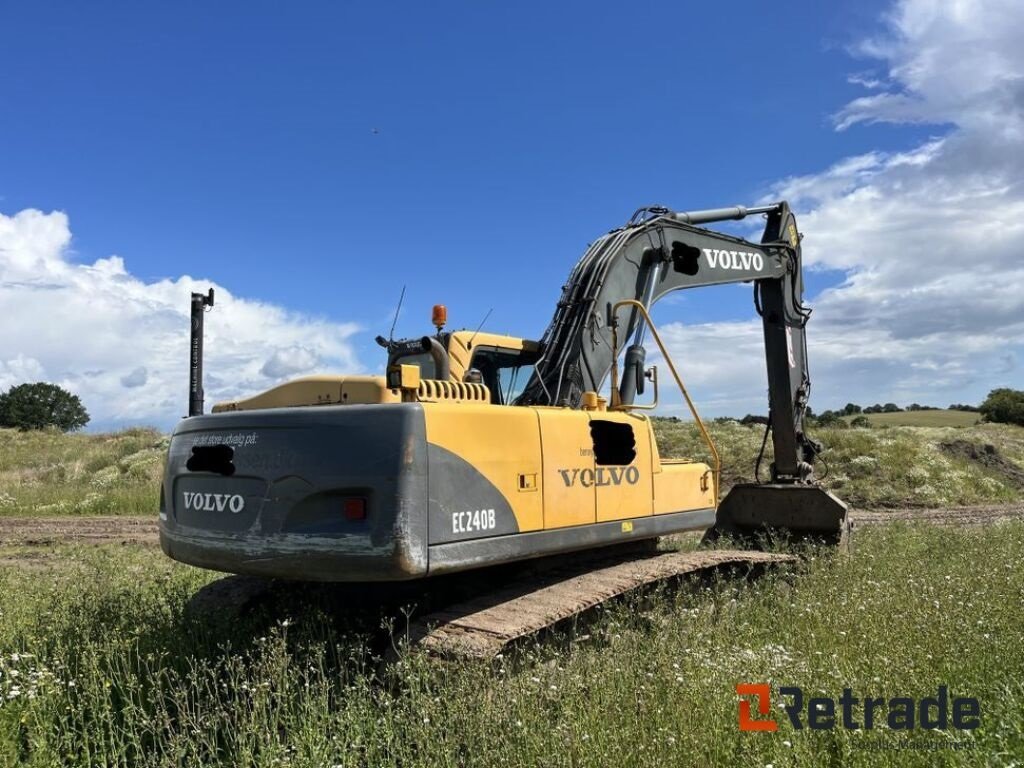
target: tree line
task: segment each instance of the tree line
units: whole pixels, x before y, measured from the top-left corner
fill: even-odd
[[[89,415],[78,396],[57,385],[43,382],[19,384],[0,394],[0,428],[14,428],[24,430],[55,428],[65,432],[80,429],[89,423]],[[1007,388],[998,388],[991,391],[979,406],[957,403],[948,405],[948,410],[978,412],[986,422],[1024,425],[1024,391]],[[847,424],[846,417],[852,417],[848,423],[852,426],[870,426],[869,414],[940,410],[936,407],[912,403],[904,408],[892,402],[863,407],[854,403],[848,403],[841,409],[824,411],[818,415],[808,406],[804,416],[820,426]],[[748,414],[738,421],[743,424],[768,424],[767,416]]]
[[[984,401],[979,405],[956,403],[948,405],[947,410],[979,413],[986,422],[1015,424],[1024,426],[1024,391],[1007,388],[999,388],[991,391]],[[852,426],[870,426],[870,421],[866,416],[872,414],[942,410],[938,407],[913,403],[905,407],[890,403],[863,406],[853,403],[847,403],[842,409],[826,410],[817,415],[809,406],[805,413],[805,418],[810,419],[819,426],[825,426],[849,423]],[[768,424],[768,418],[762,415],[748,414],[738,421],[743,424]],[[852,417],[847,423],[847,417]]]

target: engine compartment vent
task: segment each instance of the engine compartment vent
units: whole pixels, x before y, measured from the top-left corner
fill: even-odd
[[[417,400],[427,402],[458,402],[491,403],[490,389],[484,384],[428,379],[423,379],[417,391]]]

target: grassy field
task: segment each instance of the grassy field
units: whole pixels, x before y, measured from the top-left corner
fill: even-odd
[[[463,662],[442,664],[410,656],[379,678],[366,629],[354,631],[344,618],[292,605],[288,612],[236,621],[192,618],[184,609],[189,596],[213,575],[172,563],[153,550],[130,547],[61,550],[60,564],[42,570],[0,565],[0,765],[213,766],[362,766],[855,765],[1007,765],[1024,758],[1024,637],[1020,608],[1024,585],[1024,522],[977,529],[887,526],[862,530],[850,557],[812,557],[800,570],[772,574],[754,582],[723,581],[616,606],[576,634],[492,664]],[[739,733],[735,684],[746,682],[801,686],[810,695],[840,696],[847,687],[858,697],[933,696],[940,684],[981,702],[981,728],[972,731],[796,730],[781,715],[777,733]]]
[[[825,485],[850,504],[860,508],[929,507],[1007,502],[1021,498],[1024,489],[1009,475],[944,449],[943,445],[957,440],[979,446],[992,445],[998,454],[1013,467],[1024,470],[1024,428],[1008,425],[986,424],[968,428],[897,427],[873,429],[849,428],[814,429],[811,434],[827,446],[819,470]],[[736,482],[753,482],[755,461],[764,431],[761,425],[746,426],[730,421],[711,423],[710,429],[723,460],[723,490]],[[708,454],[693,423],[657,420],[656,429],[660,452],[665,456],[685,456],[705,458]],[[769,440],[766,457],[761,468],[761,479],[767,478],[772,454]]]
[[[612,606],[585,627],[492,664],[431,662],[412,655],[382,674],[380,616],[355,618],[296,600],[287,609],[235,619],[187,612],[187,600],[217,575],[171,562],[153,548],[135,546],[0,547],[0,765],[153,765],[366,766],[387,765],[858,765],[1011,764],[1024,760],[1024,635],[1020,607],[1024,592],[1024,521],[970,529],[899,525],[859,528],[851,556],[812,557],[803,566],[752,581],[719,581]],[[829,446],[826,484],[857,507],[938,506],[1019,500],[1023,491],[1004,469],[1024,466],[1024,429],[995,425],[964,427],[908,427],[821,430],[814,435]],[[166,438],[150,430],[133,430],[112,435],[0,434],[0,514],[145,514],[155,509]],[[929,696],[946,684],[954,696],[976,696],[982,705],[982,727],[975,731],[797,731],[781,717],[778,733],[739,733],[735,684],[747,682],[802,686],[808,695]],[[763,429],[725,421],[711,425],[725,463],[725,484],[750,479]],[[659,419],[655,427],[663,456],[702,456],[703,450],[694,425]],[[990,446],[1003,464],[977,462],[963,446]]]
[[[168,438],[151,429],[132,429],[110,434],[64,434],[50,431],[22,432],[0,428],[0,515],[127,514],[133,515],[155,513],[159,503],[159,488]]]
[[[970,427],[980,423],[981,414],[973,412],[948,410],[907,411],[892,413],[862,414],[875,426],[949,427]],[[848,423],[856,416],[843,417]]]
[[[957,439],[979,446],[993,445],[1000,456],[1024,469],[1024,428],[989,424],[964,428],[942,427],[813,430],[813,435],[828,447],[820,470],[828,487],[857,507],[937,506],[1004,502],[1020,498],[1024,489],[1002,472],[943,450],[942,444]],[[155,515],[167,438],[154,430],[135,429],[111,434],[70,434],[0,430],[0,515]],[[763,428],[725,420],[709,425],[724,460],[723,491],[735,482],[754,480],[754,462],[763,436]],[[662,456],[706,458],[707,453],[693,424],[660,419],[654,423]],[[761,471],[762,478],[767,477],[771,454],[770,446]]]

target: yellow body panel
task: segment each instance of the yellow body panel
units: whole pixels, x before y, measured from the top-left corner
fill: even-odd
[[[213,413],[242,410],[255,410],[285,407],[346,404],[365,404],[401,402],[400,390],[388,388],[385,376],[339,376],[317,375],[292,380],[249,398],[215,404],[212,409]]]
[[[502,493],[515,515],[520,532],[559,528],[715,507],[708,465],[697,462],[660,461],[650,422],[645,416],[620,412],[589,412],[562,408],[497,406],[488,404],[441,402],[423,404],[427,442],[444,448],[468,462]],[[595,466],[590,423],[592,418],[631,424],[635,435],[636,459],[627,466]]]
[[[649,516],[653,513],[653,499],[654,491],[652,471],[652,457],[650,436],[652,432],[648,419],[644,415],[622,412],[591,412],[589,418],[628,424],[633,428],[636,447],[636,457],[628,467],[598,467],[599,473],[597,480],[597,522]]]
[[[536,410],[532,408],[512,408],[486,404],[437,402],[423,404],[427,442],[441,447],[463,458],[496,487],[506,499],[515,514],[520,532],[539,530],[544,527],[542,495],[537,487],[541,469],[541,447]]]
[[[589,416],[586,412],[551,408],[529,408],[539,419],[541,436],[543,443],[543,459],[542,488],[544,504],[544,528],[550,529],[596,522],[596,488],[593,483],[594,463],[592,444],[589,428]],[[587,483],[588,472],[591,480]]]
[[[667,461],[662,463],[662,472],[654,474],[654,514],[663,514],[693,509],[704,509],[717,507],[717,503],[714,497],[710,466],[700,462],[679,462]]]

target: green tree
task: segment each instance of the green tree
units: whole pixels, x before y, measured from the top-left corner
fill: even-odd
[[[853,415],[861,413],[862,409],[859,405],[852,403],[847,403],[842,411],[843,415]]]
[[[1024,426],[1024,391],[1007,388],[999,388],[991,391],[979,408],[985,420],[990,422],[1009,423]]]
[[[835,411],[827,410],[817,416],[816,421],[819,426],[840,426],[842,423],[841,414]]]
[[[868,428],[872,427],[870,419],[863,415],[858,415],[850,421],[850,427],[861,428]]]
[[[89,420],[89,416],[78,396],[71,393],[56,385],[42,382],[20,384],[15,386],[5,393],[0,394],[0,426],[28,430],[55,427],[65,432],[85,427]]]

